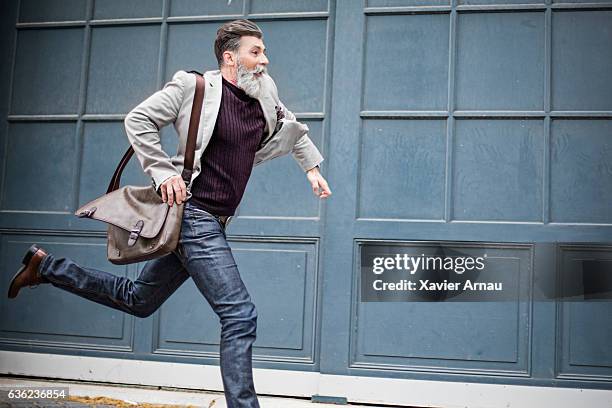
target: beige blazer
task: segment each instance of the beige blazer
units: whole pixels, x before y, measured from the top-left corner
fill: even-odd
[[[194,74],[181,70],[174,74],[172,80],[129,112],[124,121],[127,136],[146,174],[150,176],[156,189],[169,177],[182,173],[188,129],[196,82]],[[318,165],[324,160],[319,151],[308,136],[308,127],[296,120],[295,115],[284,106],[278,97],[276,85],[270,76],[266,74],[262,78],[262,90],[259,99],[266,121],[265,135],[256,153],[253,167],[270,160],[290,153],[305,172]],[[193,172],[191,182],[197,177],[201,170],[201,157],[212,136],[221,102],[222,90],[222,76],[219,70],[205,71],[205,97],[198,130]],[[179,139],[177,152],[171,157],[162,150],[159,133],[160,129],[172,122]],[[284,118],[277,120],[277,108],[284,114]],[[191,197],[189,183],[187,198]]]

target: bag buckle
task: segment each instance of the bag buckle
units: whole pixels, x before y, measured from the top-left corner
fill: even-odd
[[[130,234],[128,242],[128,247],[130,247],[134,245],[139,237],[141,232],[144,225],[144,221],[143,220],[139,220],[134,226],[130,232]]]
[[[78,214],[78,217],[82,218],[86,217],[88,218],[92,216],[93,214],[97,209],[95,206]]]

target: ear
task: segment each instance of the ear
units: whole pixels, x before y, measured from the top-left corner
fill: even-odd
[[[224,65],[233,67],[234,66],[236,65],[236,55],[233,53],[229,51],[226,51],[223,53]]]

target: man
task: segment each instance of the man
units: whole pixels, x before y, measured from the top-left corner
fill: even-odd
[[[295,116],[279,100],[276,87],[266,70],[268,60],[261,30],[250,20],[236,20],[219,27],[214,47],[220,70],[205,72],[205,101],[196,145],[195,160],[191,181],[187,186],[181,177],[195,84],[195,75],[179,70],[170,82],[131,111],[125,118],[126,133],[144,170],[169,206],[185,203],[181,237],[177,249],[169,255],[147,262],[138,278],[134,281],[102,271],[78,265],[68,258],[56,258],[34,244],[23,258],[23,266],[14,277],[9,288],[9,298],[15,298],[22,287],[48,283],[96,302],[142,318],[151,315],[190,276],[221,320],[220,365],[225,394],[228,407],[259,407],[252,377],[252,345],[256,338],[257,311],[241,278],[226,240],[225,229],[229,217],[233,215],[242,197],[253,166],[290,152],[305,172],[315,194],[324,199],[332,194],[318,167],[323,158],[306,133],[308,128],[295,120]],[[161,149],[159,128],[174,123],[179,139],[178,153],[171,158]]]

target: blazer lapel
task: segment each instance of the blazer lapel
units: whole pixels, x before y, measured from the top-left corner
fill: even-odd
[[[201,144],[197,147],[201,150],[206,147],[212,135],[214,129],[221,103],[222,89],[222,77],[220,71],[209,71],[204,74],[205,84],[205,91],[203,107],[203,111],[200,120],[200,124]]]
[[[273,133],[276,126],[276,112],[274,99],[271,97],[269,91],[266,89],[262,91],[262,95],[258,99],[262,108],[265,117],[266,123],[266,135],[262,142],[264,142],[271,137]]]

